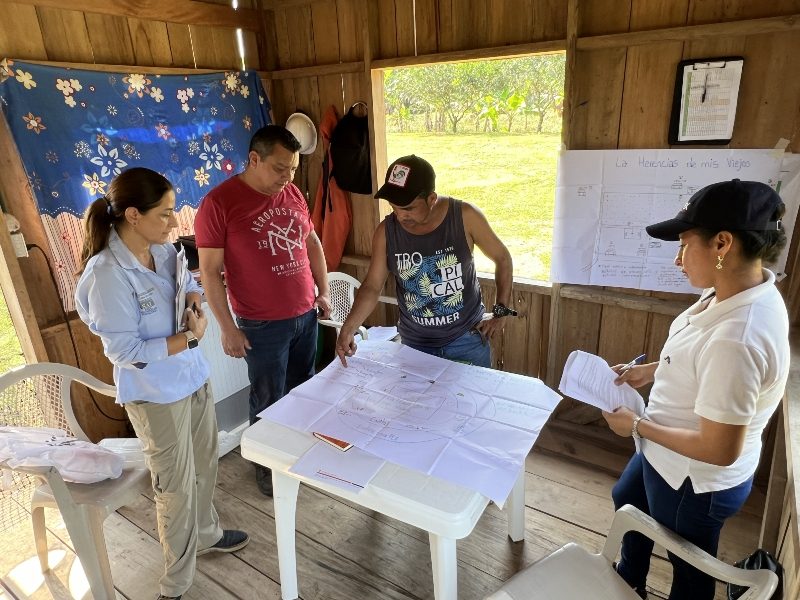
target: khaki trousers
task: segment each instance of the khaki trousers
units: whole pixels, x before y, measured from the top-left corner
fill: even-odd
[[[212,546],[220,540],[223,532],[212,501],[216,481],[218,458],[218,435],[215,411],[210,385],[207,381],[200,389],[182,400],[167,404],[144,402],[125,403],[125,407],[138,438],[141,440],[146,461],[151,474],[156,506],[159,536],[164,556],[165,571],[159,582],[161,595],[175,597],[184,594],[191,585],[195,571],[197,550]]]

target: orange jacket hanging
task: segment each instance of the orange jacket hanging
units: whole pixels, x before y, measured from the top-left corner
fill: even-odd
[[[332,161],[330,153],[330,141],[332,133],[339,120],[335,106],[331,105],[324,113],[320,126],[320,132],[323,142],[324,157],[322,173],[317,188],[312,214],[312,222],[324,249],[328,272],[336,271],[340,264],[346,241],[352,225],[352,210],[349,192],[341,190],[334,179],[330,175],[332,171]]]

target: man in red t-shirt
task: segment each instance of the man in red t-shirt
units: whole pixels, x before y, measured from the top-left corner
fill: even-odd
[[[228,356],[246,358],[250,382],[249,413],[251,425],[259,413],[293,388],[313,376],[316,352],[317,308],[324,319],[330,315],[329,285],[323,248],[313,228],[306,202],[298,188],[291,183],[299,163],[300,142],[284,127],[271,125],[258,130],[251,140],[246,170],[212,189],[202,201],[195,220],[195,232],[205,296],[220,326],[223,349]],[[265,467],[256,464],[256,479],[263,494],[272,496],[271,472]]]

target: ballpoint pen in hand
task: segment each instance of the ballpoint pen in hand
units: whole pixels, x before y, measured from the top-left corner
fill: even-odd
[[[628,363],[622,366],[619,373],[621,375],[634,366],[640,364],[646,358],[646,354],[641,354],[632,360]]]

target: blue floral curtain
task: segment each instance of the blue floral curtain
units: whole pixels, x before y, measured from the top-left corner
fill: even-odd
[[[51,67],[5,59],[0,64],[0,102],[25,166],[41,213],[55,216],[65,211],[80,216],[91,201],[104,193],[110,180],[123,169],[134,166],[148,167],[164,174],[176,186],[177,208],[187,204],[196,207],[206,191],[244,166],[251,133],[269,123],[269,103],[254,71],[189,75],[146,75],[138,73],[112,73]]]
[[[53,67],[5,59],[0,62],[0,105],[19,151],[48,236],[65,307],[71,308],[77,258],[83,240],[79,220],[89,203],[105,193],[112,178],[126,168],[141,166],[158,171],[174,184],[178,209],[189,207],[179,213],[180,234],[193,233],[194,210],[208,190],[245,167],[250,138],[256,130],[269,123],[269,102],[254,71],[183,75],[149,75],[135,72],[115,73]]]

